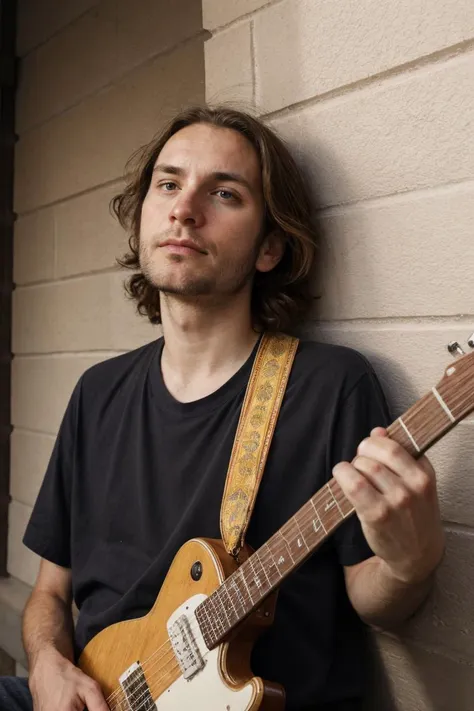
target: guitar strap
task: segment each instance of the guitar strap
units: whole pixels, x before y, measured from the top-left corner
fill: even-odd
[[[236,559],[241,551],[261,480],[284,394],[298,345],[298,339],[281,333],[264,333],[257,352],[248,384],[237,429],[229,465],[220,513],[220,525],[222,538],[227,552]]]

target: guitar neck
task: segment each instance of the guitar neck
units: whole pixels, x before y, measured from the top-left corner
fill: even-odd
[[[262,546],[253,554],[212,594],[196,609],[196,616],[207,646],[211,649],[221,643],[238,624],[246,617],[326,540],[342,522],[354,513],[354,509],[335,480],[331,479],[286,523]],[[420,456],[446,433],[472,409],[472,376],[467,375],[469,388],[450,388],[449,377],[456,370],[454,366],[447,370],[445,380],[422,398],[387,429],[389,437],[401,445],[415,458]]]

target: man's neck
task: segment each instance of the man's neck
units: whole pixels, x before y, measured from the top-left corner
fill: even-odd
[[[184,303],[170,297],[160,299],[164,339],[161,367],[165,384],[168,390],[178,401],[189,402],[205,397],[218,389],[234,375],[250,356],[259,336],[252,327],[250,309],[247,299],[239,299],[231,304],[223,304],[202,308],[197,304]]]

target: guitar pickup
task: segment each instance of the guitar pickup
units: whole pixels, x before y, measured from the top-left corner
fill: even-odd
[[[202,656],[194,636],[187,615],[182,615],[173,622],[168,628],[169,637],[174,653],[185,679],[190,680],[200,671],[204,668],[205,662]]]

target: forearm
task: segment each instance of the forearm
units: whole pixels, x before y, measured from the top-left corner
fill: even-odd
[[[371,625],[388,629],[398,626],[414,614],[426,599],[433,585],[434,573],[424,580],[411,583],[402,581],[393,576],[384,561],[375,555],[366,561],[364,565],[355,573],[350,582],[349,596],[353,606],[364,621]]]
[[[48,592],[35,590],[32,594],[26,606],[23,618],[23,641],[29,664],[29,669],[33,669],[39,657],[44,653],[58,653],[73,663],[73,622],[71,606],[58,596]]]

